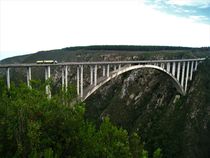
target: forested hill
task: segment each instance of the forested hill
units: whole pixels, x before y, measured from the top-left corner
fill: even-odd
[[[0,62],[0,63],[4,64],[5,63],[27,63],[34,62],[37,60],[49,59],[53,59],[59,61],[59,62],[68,61],[77,61],[98,60],[110,60],[112,59],[104,58],[100,58],[100,55],[105,55],[105,56],[109,54],[129,55],[129,56],[142,54],[142,59],[151,57],[150,55],[146,55],[146,57],[144,54],[159,53],[163,53],[167,54],[168,53],[170,54],[175,52],[176,53],[180,54],[180,57],[184,57],[183,54],[193,54],[196,56],[206,56],[206,52],[210,52],[210,47],[194,48],[186,47],[182,47],[160,46],[140,46],[118,45],[97,45],[95,46],[86,46],[68,47],[61,49],[52,50],[46,51],[41,51],[32,54],[13,57],[8,58],[1,61]]]

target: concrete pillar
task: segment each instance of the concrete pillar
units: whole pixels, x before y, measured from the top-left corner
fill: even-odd
[[[171,73],[170,72],[170,63],[167,63],[167,69],[166,67],[167,72]]]
[[[185,82],[185,93],[187,91],[187,87],[189,75],[189,68],[190,62],[188,60],[187,65],[186,75]]]
[[[46,66],[48,67],[45,67],[45,80],[47,81],[50,77],[50,66]],[[51,95],[50,86],[48,83],[46,86],[46,93],[49,99],[50,97],[51,99]]]
[[[30,83],[31,77],[31,67],[27,67],[27,85],[30,89],[31,87]]]
[[[116,71],[116,65],[114,65],[114,71]]]
[[[94,67],[90,66],[90,83],[92,86],[93,82],[93,68]]]
[[[97,83],[97,65],[95,65],[94,72],[94,84],[96,87]]]
[[[8,66],[6,75],[7,77],[7,86],[9,90],[10,88],[10,68]]]
[[[180,81],[180,62],[178,62],[177,73],[177,80]]]
[[[173,62],[172,69],[172,75],[175,77],[176,64],[177,63]]]
[[[122,69],[121,68],[121,64],[118,65],[118,70]]]
[[[190,76],[190,80],[192,80],[193,73],[194,67],[194,61],[191,61]]]
[[[64,90],[64,80],[65,82],[64,75],[64,67],[62,67],[62,77],[61,75],[62,79],[62,90]]]
[[[79,92],[79,87],[80,83],[79,85],[80,82],[79,71],[79,66],[77,66],[77,94],[79,97],[80,91]]]
[[[182,67],[182,72],[181,81],[181,85],[184,89],[184,84],[185,70],[185,62],[183,62]]]
[[[105,76],[105,65],[103,65],[103,76]]]
[[[108,63],[107,68],[107,77],[109,77],[110,71],[110,65]]]
[[[195,61],[195,67],[194,71],[197,71],[198,61]]]
[[[165,69],[164,68],[164,63],[161,63],[161,68]]]
[[[83,97],[83,65],[81,65],[80,70],[81,70],[80,73],[80,78],[81,76],[80,83],[80,97]]]
[[[68,66],[66,64],[65,69],[65,89],[67,92],[68,86]]]

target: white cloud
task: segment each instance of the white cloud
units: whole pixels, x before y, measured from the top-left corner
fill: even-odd
[[[195,6],[206,7],[210,5],[210,1],[208,0],[168,0],[168,2],[166,3],[170,4],[184,6],[184,5],[187,6]]]
[[[162,13],[144,5],[142,1],[134,0],[133,1],[127,0],[121,1],[117,0],[113,1],[109,0],[108,1],[104,0],[98,1],[94,0],[78,1],[65,0],[59,1],[55,0],[50,2],[46,0],[44,1],[38,1],[34,0],[28,1],[24,0],[8,1],[1,1],[0,12],[0,58],[15,55],[19,55],[15,52],[26,53],[30,53],[42,50],[55,49],[72,46],[85,45],[123,44],[130,45],[165,45],[188,46],[210,46],[210,25],[198,23],[195,23],[192,19],[180,18]],[[5,52],[13,52],[17,54],[5,54]]]

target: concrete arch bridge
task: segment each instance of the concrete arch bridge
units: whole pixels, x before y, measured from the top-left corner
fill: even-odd
[[[26,77],[27,85],[31,88],[30,82],[32,74],[31,73],[31,69],[34,67],[45,67],[45,80],[48,80],[51,76],[51,67],[62,67],[61,72],[61,81],[62,87],[65,91],[67,89],[69,80],[71,80],[68,75],[71,67],[76,67],[76,83],[78,97],[83,101],[86,99],[98,89],[103,85],[112,79],[126,72],[137,69],[148,69],[146,68],[154,69],[166,74],[173,82],[177,90],[181,95],[185,95],[187,91],[188,85],[188,81],[193,79],[193,74],[197,69],[198,64],[205,60],[205,58],[199,58],[195,59],[187,59],[165,60],[153,60],[131,61],[110,61],[88,62],[68,62],[53,64],[37,64],[33,63],[29,64],[8,64],[0,65],[0,69],[6,69],[6,75],[7,81],[6,81],[8,89],[10,88],[10,68],[22,68],[26,69]],[[85,74],[89,73],[89,85],[84,86],[84,72]],[[48,84],[46,87],[46,93],[50,99],[51,93],[49,85]]]

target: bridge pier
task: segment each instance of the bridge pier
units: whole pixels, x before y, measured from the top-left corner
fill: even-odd
[[[194,67],[194,62],[192,60],[191,65],[190,76],[190,80],[192,80],[193,73]]]
[[[7,82],[7,86],[9,90],[10,88],[10,68],[8,67],[6,71],[7,72],[6,74]]]
[[[61,75],[62,79],[61,77],[62,81],[62,91],[64,91],[64,68],[62,66],[62,75],[61,73],[62,77]]]
[[[114,71],[116,71],[116,65],[114,65]]]
[[[105,75],[105,65],[103,65],[103,78]]]
[[[163,68],[164,70],[165,66],[164,68],[164,63],[161,63],[161,68]]]
[[[68,66],[66,64],[65,69],[65,89],[67,92],[68,86]]]
[[[188,82],[189,74],[189,66],[190,64],[188,60],[187,65],[187,67],[185,81],[185,87],[184,88],[186,93],[187,89]]]
[[[175,76],[175,72],[176,64],[177,63],[173,62],[172,67],[172,75]]]
[[[80,73],[81,80],[80,81],[80,96],[82,99],[83,95],[83,65],[81,65],[80,70],[81,70]]]
[[[180,69],[180,62],[178,62],[177,71],[177,80],[180,81],[180,72],[181,74]]]
[[[90,85],[94,84],[93,83],[93,68],[91,64],[90,69]]]
[[[122,69],[121,68],[121,64],[118,65],[118,70]]]
[[[30,83],[31,77],[31,67],[27,67],[27,85],[30,89],[31,87]]]
[[[95,65],[94,72],[94,84],[96,87],[97,83],[97,65]]]
[[[77,66],[77,95],[79,96],[80,92],[79,88],[80,86],[79,82],[80,84],[80,78],[79,71],[80,73],[79,68],[79,66]]]
[[[184,84],[185,70],[185,62],[183,62],[182,67],[182,72],[181,81],[181,85],[184,89]]]
[[[194,71],[197,71],[198,61],[195,61],[195,67]]]
[[[170,72],[170,63],[167,63],[167,67],[166,68],[167,72],[171,73]]]
[[[50,66],[46,66],[48,67],[45,67],[45,80],[47,81],[50,77]],[[50,87],[49,83],[47,83],[46,88],[46,93],[49,99],[51,98],[51,94]]]
[[[109,77],[110,71],[110,65],[108,63],[107,68],[107,77]]]

